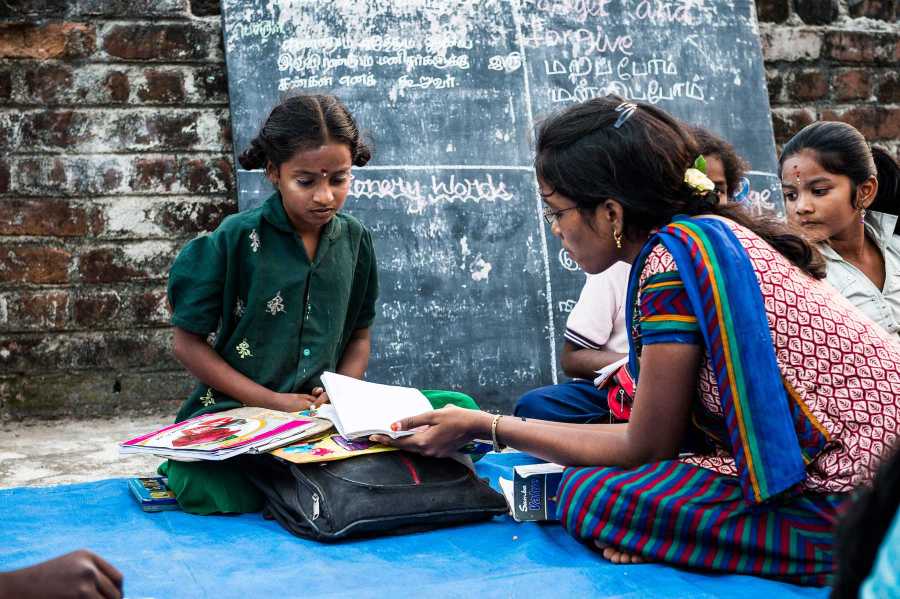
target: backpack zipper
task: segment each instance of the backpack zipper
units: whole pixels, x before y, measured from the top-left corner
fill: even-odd
[[[320,499],[318,494],[314,493],[312,496],[312,520],[315,521],[320,515]]]

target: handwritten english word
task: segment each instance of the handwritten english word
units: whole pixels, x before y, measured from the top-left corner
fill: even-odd
[[[280,78],[278,88],[279,91],[288,91],[296,89],[325,88],[334,86],[334,78],[330,76],[312,76],[304,78],[299,77],[291,78],[288,77]]]
[[[579,267],[577,263],[572,259],[570,255],[565,248],[561,248],[558,254],[558,259],[561,266],[565,269],[569,271],[578,271]]]
[[[427,207],[458,203],[509,202],[515,197],[503,181],[496,181],[488,174],[483,177],[458,177],[452,174],[447,178],[431,176],[430,185],[415,181],[410,181],[401,177],[373,179],[354,178],[351,184],[351,195],[359,199],[376,198],[384,198],[408,201],[407,212],[411,214],[421,214]]]
[[[378,56],[375,60],[376,64],[383,66],[396,66],[401,65],[405,67],[409,70],[420,67],[433,67],[438,69],[442,69],[456,68],[462,70],[467,70],[471,67],[468,54],[451,54],[448,56],[443,56],[439,55],[431,56],[419,54],[408,54],[405,50],[395,54]]]
[[[598,26],[595,30],[583,28],[561,31],[554,29],[537,29],[523,39],[525,45],[535,48],[564,46],[568,47],[573,57],[620,52],[626,55],[631,55],[634,41],[631,35],[608,35]]]
[[[397,81],[399,94],[405,96],[405,90],[413,88],[422,89],[448,89],[458,87],[459,83],[457,79],[453,76],[449,74],[443,77],[419,76],[417,81],[406,75],[401,76]]]
[[[577,302],[573,298],[568,300],[560,301],[558,303],[558,308],[559,312],[564,313],[570,313],[574,308]]]
[[[748,193],[745,205],[752,213],[759,216],[766,215],[770,215],[776,212],[779,207],[772,196],[772,189],[765,188],[761,190],[755,190],[751,189]]]
[[[637,100],[655,104],[664,101],[671,101],[676,98],[685,98],[695,100],[702,103],[706,103],[704,90],[701,79],[696,75],[694,80],[663,84],[655,79],[651,79],[629,85],[621,81],[611,81],[599,86],[589,85],[585,79],[580,80],[573,90],[562,88],[554,88],[546,90],[551,103],[579,103],[594,98],[614,94],[629,100]]]
[[[488,69],[496,71],[504,71],[507,73],[512,73],[518,70],[523,64],[522,58],[519,52],[512,52],[506,55],[495,55],[490,57],[488,61]]]
[[[704,7],[704,0],[641,0],[635,8],[633,14],[637,19],[650,21],[655,24],[666,24],[677,23],[689,25],[695,23],[700,17],[702,13],[714,10]]]
[[[589,18],[608,17],[607,5],[611,4],[613,0],[537,0],[535,7],[537,11],[544,13],[552,17],[564,17],[579,23],[583,23]]]
[[[565,76],[575,83],[578,78],[591,76],[599,78],[604,78],[615,74],[618,79],[626,81],[636,77],[659,76],[670,75],[677,76],[678,72],[676,63],[666,58],[652,58],[645,61],[632,59],[626,55],[615,64],[607,57],[603,56],[598,58],[582,57],[570,60],[567,64],[557,59],[544,60],[545,73],[550,76]]]

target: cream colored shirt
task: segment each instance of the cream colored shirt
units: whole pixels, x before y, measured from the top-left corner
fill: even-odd
[[[625,324],[625,314],[624,310],[629,275],[631,267],[629,263],[617,262],[604,272],[586,276],[586,281],[576,305],[568,316],[565,334],[566,339],[579,347],[623,353],[628,353],[628,336]]]
[[[885,280],[883,289],[879,289],[862,271],[844,259],[826,243],[820,244],[819,248],[827,262],[827,281],[863,313],[891,334],[900,334],[900,236],[892,234],[898,217],[893,215],[869,211],[866,216],[865,225],[866,234],[874,241],[884,257],[885,267]]]

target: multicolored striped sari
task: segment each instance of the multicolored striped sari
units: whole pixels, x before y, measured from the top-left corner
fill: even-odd
[[[824,584],[832,569],[831,534],[841,496],[801,494],[798,485],[806,477],[805,466],[829,441],[795,395],[787,392],[778,367],[759,285],[752,263],[726,221],[715,218],[680,218],[662,229],[649,240],[633,265],[628,297],[629,305],[641,305],[644,316],[640,323],[642,334],[662,330],[675,342],[701,343],[707,349],[716,377],[726,429],[717,441],[728,447],[735,460],[739,477],[731,477],[677,461],[654,463],[630,470],[604,467],[568,469],[561,484],[558,506],[561,522],[574,535],[656,560],[687,566],[776,577],[806,584]],[[679,272],[664,273],[641,280],[645,260],[659,242],[673,255]],[[673,302],[687,303],[689,310],[661,309],[655,318],[653,307]],[[630,368],[641,380],[635,342],[631,342]],[[633,314],[629,312],[628,330],[634,330]]]

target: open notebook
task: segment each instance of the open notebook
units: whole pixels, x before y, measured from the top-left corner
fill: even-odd
[[[326,371],[320,376],[331,403],[320,406],[315,416],[331,420],[341,435],[348,440],[375,434],[383,434],[395,438],[412,434],[413,431],[391,431],[390,427],[393,422],[432,410],[432,405],[418,389],[372,383]]]

